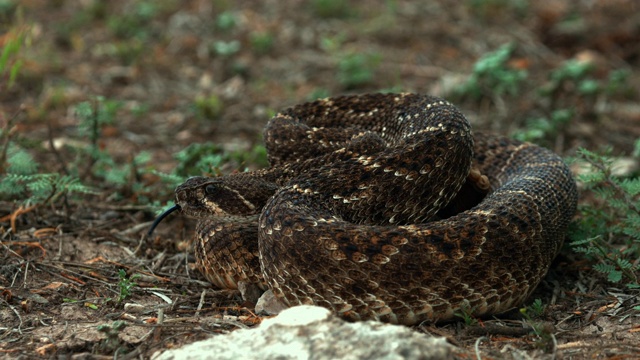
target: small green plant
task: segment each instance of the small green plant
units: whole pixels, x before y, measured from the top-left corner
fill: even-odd
[[[528,8],[528,1],[524,0],[467,0],[466,2],[470,8],[484,19],[490,19],[501,15],[504,11],[514,12],[520,15],[525,15]]]
[[[542,143],[544,139],[550,138],[562,132],[574,117],[574,110],[566,109],[553,110],[549,117],[539,117],[528,120],[526,128],[519,130],[513,134],[515,138],[521,141],[529,141],[538,143]]]
[[[115,118],[124,111],[122,102],[106,99],[102,97],[96,97],[93,101],[83,102],[75,106],[76,114],[79,120],[78,128],[78,135],[89,140],[88,146],[75,148],[76,158],[67,171],[81,179],[89,178],[93,179],[104,180],[103,185],[112,186],[111,199],[130,197],[132,201],[136,201],[143,204],[150,203],[158,203],[151,200],[150,189],[141,179],[144,174],[153,173],[153,169],[148,165],[151,160],[151,154],[144,151],[131,156],[124,161],[116,159],[109,153],[109,148],[103,146],[101,139],[103,135],[103,128],[109,126],[116,126]]]
[[[126,271],[120,268],[118,272],[119,282],[118,281],[119,292],[118,303],[122,302],[127,298],[131,296],[132,290],[136,285],[135,280],[141,276],[139,274],[135,274],[129,277],[127,277]]]
[[[88,138],[93,145],[98,141],[101,136],[101,128],[108,125],[114,125],[116,116],[119,110],[123,107],[123,103],[119,101],[107,99],[101,96],[97,96],[93,101],[88,101],[82,102],[75,106],[75,112],[78,117],[80,122],[77,128],[78,134],[81,138]]]
[[[346,33],[339,33],[334,36],[324,36],[320,38],[319,47],[324,51],[330,54],[337,55],[344,43],[346,39]]]
[[[7,22],[9,22],[11,18],[12,18],[17,8],[17,6],[16,1],[12,0],[0,0],[0,21]]]
[[[538,93],[543,97],[548,98],[552,106],[557,106],[558,101],[561,101],[566,98],[581,100],[586,104],[592,103],[591,99],[600,94],[610,96],[628,93],[631,91],[627,83],[629,76],[629,71],[622,69],[611,71],[607,79],[597,79],[591,75],[595,67],[593,61],[571,59],[564,62],[558,68],[551,72],[548,83],[539,89]]]
[[[119,333],[127,327],[127,322],[118,320],[114,322],[110,325],[106,324],[100,325],[97,328],[98,331],[104,333],[106,337],[100,344],[100,349],[106,353],[115,353],[115,357],[120,352],[121,346],[121,342],[119,338]]]
[[[56,23],[53,28],[54,30],[56,43],[68,47],[72,47],[72,39],[73,35],[92,22],[100,20],[100,21],[104,20],[107,14],[108,2],[96,1],[74,13],[72,17],[66,21]]]
[[[84,193],[85,194],[96,194],[95,190],[82,184],[78,179],[67,175],[62,175],[58,173],[32,174],[23,174],[7,173],[0,182],[0,199],[7,200],[20,200],[24,206],[39,205],[54,203],[60,198],[70,194]]]
[[[203,143],[192,144],[179,152],[174,156],[178,163],[171,175],[183,179],[186,177],[196,175],[217,176],[221,176],[220,166],[230,161],[234,161],[239,164],[251,163],[263,167],[268,165],[267,156],[265,147],[261,145],[257,145],[248,151],[243,151],[227,152],[217,145],[209,142]]]
[[[592,62],[572,59],[565,62],[549,74],[549,82],[538,91],[540,95],[552,98],[557,96],[559,91],[566,90],[570,93],[577,91],[579,95],[590,95],[594,93],[598,90],[598,83],[593,79],[587,76],[594,67]]]
[[[235,13],[231,11],[224,11],[217,16],[215,22],[216,27],[221,30],[228,31],[236,27],[238,21]]]
[[[562,66],[555,70],[551,73],[550,77],[555,83],[559,83],[566,80],[579,80],[584,78],[594,67],[592,62],[586,61],[580,61],[573,59],[565,61]]]
[[[526,128],[513,134],[518,140],[531,141],[545,145],[551,145],[554,138],[570,126],[573,119],[595,117],[600,112],[594,108],[596,103],[595,99],[600,98],[604,99],[619,95],[624,95],[630,92],[629,86],[625,83],[629,72],[622,70],[612,71],[607,79],[596,79],[591,74],[594,68],[593,62],[585,60],[574,60],[566,61],[550,73],[547,83],[536,90],[539,97],[539,104],[549,115],[535,118],[528,120]]]
[[[194,107],[197,115],[201,118],[209,120],[214,120],[218,118],[222,112],[223,106],[222,100],[216,95],[212,94],[213,95],[206,96],[202,95],[197,97],[194,102]]]
[[[351,89],[371,83],[375,74],[375,68],[380,64],[382,57],[378,54],[349,53],[339,58],[338,65],[337,79],[346,89]]]
[[[331,56],[336,62],[337,70],[336,77],[338,82],[347,89],[352,89],[372,83],[374,79],[376,69],[382,60],[382,56],[378,53],[365,53],[347,50],[342,49],[345,39],[345,34],[341,33],[335,36],[321,38],[319,46]]]
[[[309,101],[313,101],[315,100],[329,97],[331,95],[329,91],[325,88],[314,88],[305,98]]]
[[[233,55],[240,51],[241,47],[240,41],[235,40],[230,41],[214,41],[211,46],[214,53],[221,56],[226,57]]]
[[[197,175],[220,175],[219,167],[224,161],[223,151],[220,147],[210,142],[203,143],[195,143],[188,146],[173,156],[179,162],[174,171],[175,175],[182,177]]]
[[[101,147],[99,141],[103,135],[103,128],[107,126],[114,126],[117,114],[123,106],[123,102],[111,100],[98,96],[92,101],[87,101],[77,104],[74,109],[79,121],[77,132],[79,137],[89,139],[90,143],[89,147],[84,151],[79,151],[77,161],[79,169],[79,163],[86,163],[86,157],[90,158],[91,169],[86,172],[109,181],[109,182],[120,185],[126,183],[126,174],[130,172],[129,168],[119,168],[116,162],[107,151]]]
[[[520,312],[527,320],[532,321],[532,319],[539,318],[544,313],[545,307],[542,303],[542,299],[536,298],[532,304],[520,309]]]
[[[598,202],[596,205],[584,204],[579,207],[580,219],[572,224],[570,232],[571,246],[576,252],[584,254],[587,258],[595,262],[593,269],[607,276],[608,281],[615,283],[625,282],[629,288],[639,288],[638,273],[640,266],[637,261],[640,256],[640,177],[621,178],[613,174],[613,161],[610,150],[601,153],[597,153],[583,149],[578,150],[578,159],[586,162],[592,170],[578,175],[577,179],[584,185],[585,189],[593,194]]]
[[[251,47],[256,53],[261,54],[265,54],[269,52],[273,47],[275,41],[273,35],[269,33],[265,32],[255,32],[250,35],[250,39]]]
[[[30,34],[30,27],[26,26],[19,26],[21,27],[12,28],[7,34],[3,35],[4,39],[4,44],[0,52],[0,84],[7,84],[5,85],[0,85],[0,91],[6,90],[5,87],[10,88],[14,85],[20,70],[23,64],[23,60],[19,55],[24,46],[28,46],[30,41],[29,32]]]
[[[259,167],[266,167],[269,165],[268,160],[266,148],[262,145],[258,144],[253,147],[247,151],[234,151],[229,153],[228,156],[231,159],[242,165],[247,164],[254,164]]]
[[[25,207],[36,205],[53,204],[59,199],[70,194],[94,194],[94,190],[82,184],[77,177],[58,173],[38,173],[40,166],[30,153],[15,141],[12,121],[15,117],[8,122],[6,127],[0,129],[0,176],[0,199],[10,201],[18,201]]]
[[[107,25],[114,35],[122,40],[134,38],[144,41],[149,37],[149,23],[158,12],[158,5],[152,1],[137,1],[126,7],[124,12],[120,14],[115,14],[109,17],[107,21]]]
[[[635,91],[629,85],[627,80],[629,79],[631,74],[629,70],[625,69],[619,69],[609,72],[608,78],[604,87],[605,92],[610,95],[621,94],[628,95],[626,94],[631,94]]]
[[[505,44],[495,51],[487,54],[480,58],[475,64],[473,68],[473,72],[465,83],[455,89],[453,94],[462,97],[470,97],[476,100],[486,97],[492,98],[496,96],[510,95],[513,96],[518,94],[521,85],[528,75],[526,71],[521,69],[517,69],[510,67],[508,62],[511,57],[514,50],[514,46],[510,44]]]
[[[542,304],[542,300],[538,298],[532,304],[520,309],[520,312],[524,318],[524,322],[527,323],[538,337],[538,338],[535,342],[536,347],[550,351],[553,349],[553,334],[552,330],[545,326],[543,322],[536,320],[542,316],[545,310],[545,306]]]
[[[351,16],[356,12],[351,7],[349,2],[338,0],[313,0],[311,4],[311,8],[314,14],[321,18],[345,18]]]
[[[454,312],[454,316],[461,318],[467,326],[474,326],[478,324],[478,320],[477,319],[473,314],[474,309],[472,309],[466,302],[460,309],[459,311]]]
[[[112,44],[109,48],[114,56],[118,58],[122,64],[128,65],[135,64],[141,57],[145,51],[144,42],[137,38],[133,38],[128,40],[119,42]]]
[[[146,115],[149,111],[149,106],[146,104],[141,104],[137,103],[132,106],[130,110],[133,115],[137,118],[140,118]]]

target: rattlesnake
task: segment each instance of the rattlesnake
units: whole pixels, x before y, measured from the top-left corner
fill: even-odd
[[[414,94],[366,94],[330,98],[295,106],[276,115],[265,128],[265,140],[271,168],[213,178],[192,177],[176,189],[176,205],[157,220],[177,209],[199,219],[196,232],[196,263],[207,279],[219,287],[236,288],[240,280],[270,289],[288,305],[314,304],[326,307],[350,320],[371,319],[404,324],[452,319],[459,311],[478,316],[503,312],[521,304],[541,280],[562,245],[565,229],[576,209],[577,189],[569,170],[560,157],[541,147],[497,136],[471,133],[467,120],[454,106],[442,99]]]

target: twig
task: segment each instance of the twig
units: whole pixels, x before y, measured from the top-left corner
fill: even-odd
[[[21,215],[29,212],[37,208],[38,204],[31,206],[27,208],[24,208],[21,206],[15,211],[12,213],[1,218],[0,217],[0,222],[10,220],[12,232],[15,233],[13,234],[17,233],[16,225],[16,221],[17,217]]]
[[[28,260],[25,265],[24,277],[23,284],[23,288],[27,288],[28,287],[27,285],[28,271],[30,262]]]
[[[148,222],[146,222],[135,225],[127,229],[118,232],[119,235],[125,236],[134,233],[138,232],[143,229],[147,229],[154,222],[152,221]]]
[[[14,312],[16,316],[19,320],[19,324],[17,328],[17,331],[22,335],[23,335],[22,330],[23,321],[19,313],[11,304],[7,303],[4,299],[0,298],[1,301],[2,299],[2,302],[6,303],[7,306]]]
[[[206,289],[203,289],[202,293],[201,291],[201,294],[198,306],[194,315],[195,317],[199,317],[199,314],[204,304],[204,302],[206,294]]]
[[[484,326],[478,326],[470,327],[466,328],[466,332],[471,335],[502,335],[514,337],[519,337],[527,335],[535,331],[531,326],[520,327],[500,326],[501,325],[484,324]]]
[[[553,345],[552,354],[552,360],[555,360],[557,357],[558,349],[558,345],[556,337],[553,333],[554,332],[549,333],[549,334],[551,337]]]
[[[0,241],[0,245],[4,245],[9,246],[13,245],[16,246],[21,246],[34,247],[40,249],[42,252],[41,260],[42,258],[43,260],[46,255],[46,251],[42,245],[38,242],[13,241],[7,242]],[[18,254],[14,252],[14,254],[18,255],[19,257],[23,257]]]
[[[57,270],[67,272],[76,276],[79,278],[85,278],[101,283],[107,287],[108,289],[118,295],[118,291],[112,289],[113,284],[106,281],[101,280],[97,278],[80,273],[72,271],[68,269],[58,267],[54,265],[45,263],[41,263],[38,265],[53,268]],[[53,276],[61,278],[65,280],[69,280],[69,278],[57,273],[48,270],[44,270],[48,272]]]
[[[477,360],[482,360],[482,358],[480,352],[479,346],[482,341],[485,341],[490,340],[487,337],[483,336],[477,339],[474,346],[474,350],[476,355]]]

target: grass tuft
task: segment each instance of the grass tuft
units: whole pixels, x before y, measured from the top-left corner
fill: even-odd
[[[595,203],[584,203],[579,206],[579,219],[573,223],[569,233],[571,241],[570,246],[576,252],[582,254],[594,264],[592,269],[602,274],[612,283],[623,283],[630,288],[640,288],[638,281],[640,266],[638,260],[640,256],[640,179],[637,175],[630,177],[621,177],[614,174],[614,160],[611,154],[610,150],[600,153],[593,152],[585,149],[579,149],[576,161],[581,161],[589,165],[588,169],[576,177],[584,188],[584,193],[595,198]]]

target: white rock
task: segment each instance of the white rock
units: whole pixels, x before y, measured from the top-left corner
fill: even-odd
[[[331,314],[329,310],[314,306],[298,306],[287,309],[275,318],[264,320],[261,325],[253,329],[241,329],[228,334],[214,336],[210,339],[190,344],[178,349],[169,350],[159,355],[155,354],[152,358],[156,360],[201,359],[385,359],[451,359],[454,347],[448,344],[444,338],[435,338],[414,331],[407,327],[380,323],[372,321],[352,323],[348,323]]]

